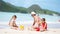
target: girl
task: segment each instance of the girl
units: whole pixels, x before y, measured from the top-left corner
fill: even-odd
[[[9,22],[9,26],[13,29],[17,29],[18,27],[16,24],[16,20],[17,16],[15,15],[13,16],[12,16],[11,20]]]
[[[45,18],[42,18],[41,20],[42,24],[41,22],[42,30],[42,31],[46,31],[47,29],[47,24]]]

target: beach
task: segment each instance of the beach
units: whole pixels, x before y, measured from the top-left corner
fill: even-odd
[[[28,26],[32,26],[33,20],[33,19],[30,14],[26,14],[14,13],[7,13],[3,12],[5,13],[1,12],[0,13],[0,34],[60,34],[60,22],[57,21],[60,19],[60,16],[56,16],[44,15],[40,14],[39,17],[42,18],[46,18],[46,20],[48,27],[48,31],[41,32],[39,31],[34,31],[28,30],[25,26],[30,27]],[[8,25],[9,21],[13,15],[17,15],[17,18],[16,23],[18,26],[23,25],[24,25],[25,28],[23,31],[19,30],[10,29],[10,27]],[[6,17],[6,18],[5,19],[5,17]],[[25,19],[25,17],[26,17],[26,18]]]
[[[41,31],[36,31],[24,30],[23,31],[19,30],[9,29],[5,28],[7,29],[0,29],[0,34],[60,34],[60,29],[55,29],[51,28],[47,30],[49,31],[39,32]]]
[[[49,1],[45,0],[0,0],[0,34],[60,34],[60,4],[59,0],[47,0]]]

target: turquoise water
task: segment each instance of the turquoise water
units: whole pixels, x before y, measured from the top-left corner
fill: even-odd
[[[18,13],[10,13],[4,12],[0,12],[0,28],[5,26],[1,24],[6,24],[4,25],[8,24],[9,21],[13,15],[16,15],[17,17],[16,23],[19,24],[23,24],[27,25],[25,24],[29,25],[33,23],[33,19],[30,14],[26,14]],[[60,28],[60,24],[59,19],[60,21],[60,16],[53,16],[41,14],[39,14],[39,17],[42,18],[46,18],[46,22],[48,23],[48,27],[57,28]],[[52,23],[52,24],[51,25],[51,23]],[[57,27],[55,27],[55,26],[56,26]]]
[[[0,21],[9,21],[13,15],[16,15],[17,17],[17,21],[32,21],[33,19],[30,14],[26,14],[16,13],[12,13],[0,12]],[[39,18],[46,18],[47,21],[56,21],[60,19],[60,16],[55,16],[43,15],[44,14],[40,15],[42,14],[38,15],[41,17]]]

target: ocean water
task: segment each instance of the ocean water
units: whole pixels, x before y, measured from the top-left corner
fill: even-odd
[[[30,14],[26,14],[18,13],[12,13],[4,12],[0,12],[0,28],[5,28],[10,27],[8,25],[9,21],[13,15],[16,15],[17,17],[16,23],[19,25],[23,24],[25,26],[31,26],[33,22],[33,19]],[[39,14],[40,19],[41,18],[45,18],[48,25],[48,28],[60,28],[60,24],[59,19],[60,21],[60,16],[52,16],[43,14]]]

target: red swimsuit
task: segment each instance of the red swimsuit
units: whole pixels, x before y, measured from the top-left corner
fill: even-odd
[[[39,26],[35,28],[37,30],[35,31],[40,31],[40,27]],[[38,17],[38,22],[40,22],[40,17]]]
[[[42,27],[44,28],[44,26],[46,30],[47,28],[47,23],[45,27],[45,23],[46,22],[42,23]]]

